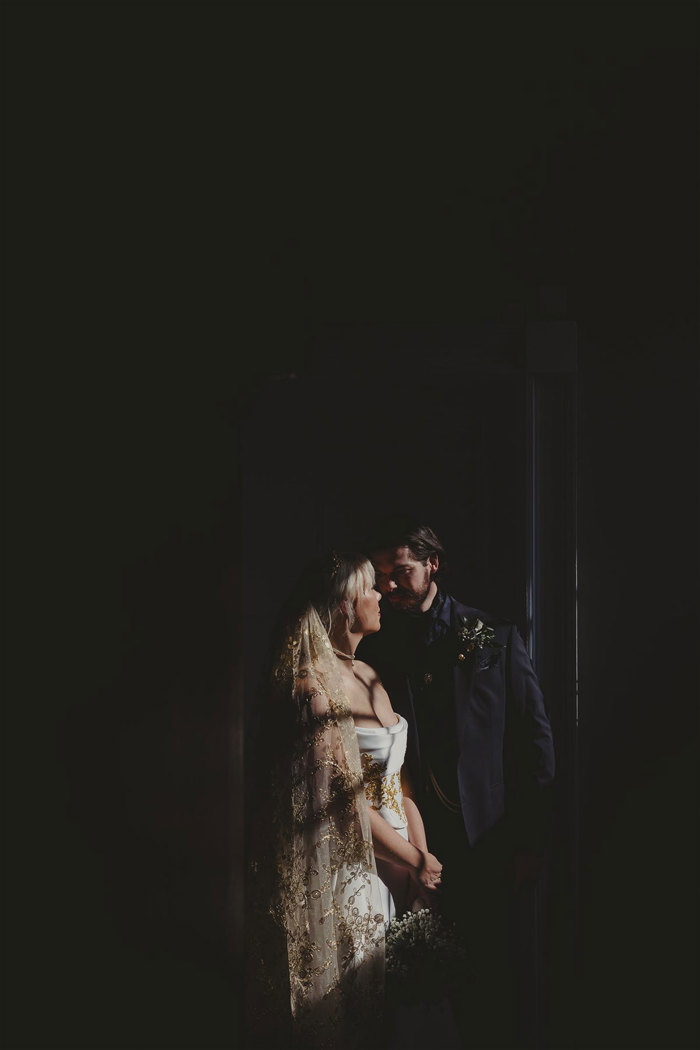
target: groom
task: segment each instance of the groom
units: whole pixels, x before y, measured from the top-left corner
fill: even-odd
[[[512,1046],[514,1009],[509,958],[509,916],[516,895],[539,875],[548,834],[554,764],[552,733],[539,684],[516,626],[466,605],[441,589],[441,572],[445,564],[445,551],[431,527],[398,515],[381,522],[363,546],[375,566],[377,585],[382,594],[382,631],[364,640],[357,655],[376,668],[395,708],[409,720],[409,738],[405,765],[413,794],[424,818],[430,849],[443,864],[442,911],[458,923],[468,941],[477,977],[470,994],[456,996],[458,1019],[468,1045]]]

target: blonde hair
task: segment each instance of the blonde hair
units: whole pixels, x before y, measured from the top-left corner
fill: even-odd
[[[332,564],[330,586],[325,609],[316,609],[329,635],[339,615],[346,615],[351,629],[355,618],[355,605],[359,597],[366,591],[375,585],[375,572],[371,561],[362,554],[348,554],[332,551],[330,556]]]
[[[371,562],[364,554],[340,552],[333,550],[307,565],[295,589],[292,604],[294,612],[300,613],[312,605],[315,609],[326,631],[330,633],[339,616],[347,616],[351,627],[355,618],[354,608],[358,598],[375,584],[375,573]]]

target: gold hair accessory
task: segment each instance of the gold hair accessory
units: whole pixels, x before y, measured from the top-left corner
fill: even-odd
[[[334,578],[341,566],[340,558],[338,554],[335,550],[331,550],[331,577]]]

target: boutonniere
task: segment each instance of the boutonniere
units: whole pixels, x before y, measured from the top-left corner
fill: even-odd
[[[460,615],[461,624],[456,630],[459,651],[457,658],[460,662],[465,661],[469,653],[482,650],[487,647],[496,649],[505,648],[502,644],[495,641],[495,632],[493,628],[486,625],[478,617],[470,620]]]

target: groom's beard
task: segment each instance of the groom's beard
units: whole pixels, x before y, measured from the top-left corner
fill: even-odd
[[[430,588],[430,581],[428,581],[424,590],[419,593],[403,591],[399,588],[393,592],[391,597],[387,599],[392,608],[398,611],[408,613],[416,613],[420,611],[420,607],[427,598]]]

